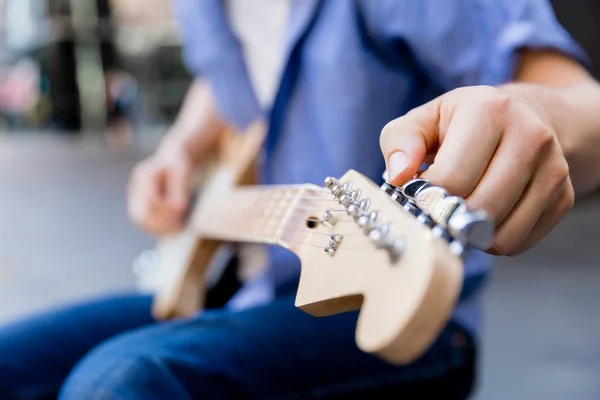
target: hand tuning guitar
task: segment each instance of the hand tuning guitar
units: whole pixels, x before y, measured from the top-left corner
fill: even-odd
[[[483,213],[469,210],[464,201],[420,178],[413,179],[401,187],[394,187],[387,181],[380,186],[352,169],[338,179],[326,178],[324,187],[315,185],[239,186],[251,160],[249,148],[257,150],[265,132],[259,127],[245,134],[247,158],[229,158],[234,163],[221,166],[199,200],[189,222],[189,229],[176,249],[172,238],[159,246],[159,265],[169,273],[161,275],[154,306],[154,315],[160,319],[188,316],[202,309],[205,280],[208,264],[223,242],[249,242],[279,245],[299,256],[302,268],[295,304],[307,313],[321,317],[347,311],[360,309],[356,330],[357,347],[393,363],[409,363],[424,353],[437,337],[451,316],[462,286],[463,273],[461,255],[471,247],[484,249],[490,245],[494,229]]]

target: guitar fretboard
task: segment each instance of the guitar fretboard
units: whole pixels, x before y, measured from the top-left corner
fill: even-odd
[[[289,233],[302,227],[306,222],[306,218],[317,213],[313,211],[323,207],[323,203],[329,199],[330,195],[325,189],[310,185],[291,185],[289,186],[263,186],[241,187],[203,199],[197,212],[193,217],[193,225],[202,236],[221,240],[276,244],[289,248]]]

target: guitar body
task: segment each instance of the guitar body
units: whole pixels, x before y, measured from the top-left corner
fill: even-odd
[[[207,289],[205,278],[215,260],[215,256],[222,247],[223,240],[204,238],[193,224],[189,224],[187,229],[179,235],[162,239],[157,247],[158,259],[158,275],[154,278],[158,280],[152,311],[154,318],[161,320],[190,316],[203,308]],[[260,121],[250,126],[246,132],[238,133],[232,130],[223,132],[214,158],[202,172],[204,182],[202,192],[192,210],[190,221],[194,220],[195,211],[202,208],[203,197],[229,192],[238,185],[251,185],[256,183],[258,155],[264,141],[266,126]],[[220,266],[215,264],[214,268],[218,276]]]

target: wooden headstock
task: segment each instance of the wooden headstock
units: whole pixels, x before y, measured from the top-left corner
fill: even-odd
[[[337,213],[335,225],[322,223],[310,226],[301,237],[290,240],[290,249],[300,257],[302,264],[301,277],[296,299],[296,306],[314,316],[324,316],[361,308],[356,330],[356,344],[364,351],[376,354],[392,363],[407,363],[422,354],[436,338],[450,317],[462,285],[462,263],[459,257],[451,252],[447,242],[433,234],[431,229],[423,224],[371,181],[355,171],[348,171],[339,181],[352,183],[352,190],[360,190],[362,199],[370,199],[370,210],[378,210],[380,214],[379,224],[388,223],[393,232],[388,235],[389,247],[378,241],[377,234],[365,235],[365,230],[347,213]],[[330,193],[322,196],[331,199],[325,206],[335,210],[342,207]]]

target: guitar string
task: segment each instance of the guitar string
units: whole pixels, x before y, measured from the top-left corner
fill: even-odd
[[[249,208],[240,208],[239,206],[228,210],[228,212],[242,213],[245,214],[244,222],[256,226],[262,225],[258,230],[254,229],[248,234],[261,236],[267,239],[277,240],[273,235],[268,235],[269,231],[278,230],[283,220],[279,221],[276,229],[265,227],[269,220],[275,218],[274,211],[292,211],[296,210],[315,211],[347,212],[347,209],[329,209],[301,206],[292,206],[292,202],[298,194],[289,195],[289,204],[281,204],[281,199],[272,200],[273,196],[273,192],[262,192],[254,199],[253,206]],[[316,232],[300,228],[294,228],[291,241],[298,243],[309,245],[324,249],[327,248],[320,245],[299,241],[293,238],[299,232],[329,236],[332,234]],[[267,194],[269,197],[267,203],[277,202],[275,207],[264,207],[263,212],[254,214],[251,212]],[[307,200],[314,201],[330,201],[338,203],[335,199],[328,199],[320,197],[300,196],[299,201]],[[324,223],[325,221],[313,218],[295,217],[294,219]],[[337,223],[346,222],[355,222],[352,220],[338,220]],[[343,236],[353,235],[353,233],[348,234],[339,234]]]

